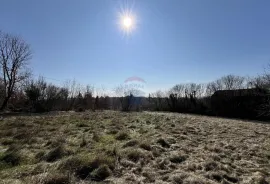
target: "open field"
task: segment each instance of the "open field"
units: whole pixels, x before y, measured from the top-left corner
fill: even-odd
[[[142,112],[138,113],[126,113],[110,111],[102,112],[84,112],[80,113],[70,112],[61,112],[49,115],[21,116],[7,117],[0,122],[0,183],[31,183],[35,184],[90,183],[100,182],[105,183],[163,183],[189,184],[212,183],[246,183],[263,184],[270,183],[270,124],[262,123],[183,114]]]

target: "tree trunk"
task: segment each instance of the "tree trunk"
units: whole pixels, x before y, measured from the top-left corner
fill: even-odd
[[[0,108],[0,111],[3,111],[7,105],[9,98],[10,97],[6,97],[3,102]]]

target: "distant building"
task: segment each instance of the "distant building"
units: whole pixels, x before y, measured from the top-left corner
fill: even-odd
[[[215,92],[211,97],[211,107],[213,111],[214,111],[216,115],[231,117],[250,118],[257,118],[258,116],[258,111],[260,108],[261,104],[262,104],[269,99],[270,95],[269,90],[256,88],[250,88],[252,89],[248,89],[226,90],[220,90]]]
[[[265,89],[256,88],[253,88],[249,89],[245,89],[229,90],[219,90],[215,92],[215,93],[211,96],[215,98],[216,97],[231,97],[248,96],[267,96],[269,95],[269,91]]]

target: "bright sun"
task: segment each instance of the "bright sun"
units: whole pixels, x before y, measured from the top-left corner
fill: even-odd
[[[128,29],[131,28],[132,24],[132,18],[128,16],[127,16],[123,18],[123,23],[122,21],[124,28]]]
[[[138,20],[136,15],[134,12],[134,4],[126,3],[122,3],[120,7],[118,13],[117,11],[118,20],[117,18],[117,23],[124,36],[124,37],[129,36],[137,29]]]
[[[129,14],[126,13],[120,16],[120,22],[119,22],[121,29],[125,35],[129,35],[133,32],[136,27],[136,21],[135,17]]]

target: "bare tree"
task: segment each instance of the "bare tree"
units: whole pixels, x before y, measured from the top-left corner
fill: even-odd
[[[258,76],[253,78],[249,78],[248,81],[248,87],[264,89],[269,89],[270,87],[270,64],[267,64],[269,65],[265,68],[264,73],[264,74]]]
[[[246,87],[247,86],[245,82],[245,77],[238,76],[232,75],[226,75],[228,76],[224,76],[219,79],[212,82],[208,83],[206,88],[207,94],[209,96],[213,94],[217,91],[222,90],[231,90],[242,89]]]
[[[190,84],[186,84],[185,87],[185,95],[188,95],[190,97],[192,96],[194,98],[202,97],[204,93],[204,88],[203,84],[188,83]]]
[[[161,111],[161,109],[162,111],[165,105],[165,98],[171,93],[169,92],[164,92],[160,90],[159,90],[155,92],[150,94],[149,97],[150,104],[152,101],[154,104],[155,111],[156,110]]]
[[[173,87],[169,92],[169,94],[176,94],[178,98],[186,97],[187,95],[189,98],[191,94],[194,97],[200,98],[204,96],[205,96],[206,90],[206,85],[204,84],[186,83],[188,84],[178,84]]]
[[[133,86],[119,85],[114,90],[116,97],[118,97],[120,101],[122,110],[125,111],[129,111],[135,106],[136,109],[138,109],[140,105],[140,101],[137,101],[141,92],[140,90]]]
[[[76,97],[78,96],[82,89],[82,86],[77,82],[76,81],[74,78],[71,82],[71,80],[67,80],[64,84],[64,88],[68,90],[69,105],[67,106],[70,106],[66,109],[70,109],[69,110],[73,108],[75,103]]]
[[[107,94],[107,90],[105,86],[103,85],[99,86],[101,87],[97,87],[93,89],[94,96],[105,97]]]
[[[3,101],[0,106],[0,110],[2,110],[6,107],[9,100],[12,95],[17,84],[18,84],[26,79],[30,76],[29,70],[27,70],[28,62],[31,58],[32,54],[29,46],[24,40],[19,37],[8,34],[2,33],[0,31],[0,61],[1,77],[3,81],[4,87],[4,96]]]
[[[169,92],[171,94],[177,94],[178,97],[185,97],[185,85],[183,84],[178,84],[174,86]]]
[[[229,75],[222,77],[221,80],[224,85],[224,88],[227,90],[231,90],[240,89],[244,87],[243,85],[244,85],[245,78],[240,76],[230,75]]]
[[[270,81],[266,80],[268,79],[264,77],[266,76],[259,76],[252,78],[248,78],[247,81],[247,88],[257,88],[262,89],[269,88],[270,86]]]
[[[93,102],[93,98],[94,88],[95,90],[94,86],[87,85],[86,88],[84,95],[85,104],[85,108],[88,109],[94,109]]]
[[[210,96],[215,93],[215,92],[219,90],[223,90],[224,87],[223,87],[220,79],[209,83],[208,82],[206,89],[207,87],[206,92],[208,96]]]

